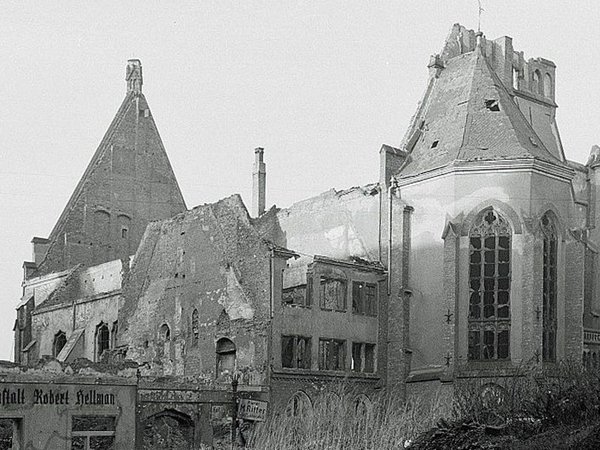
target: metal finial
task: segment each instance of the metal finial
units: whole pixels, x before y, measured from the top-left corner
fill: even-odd
[[[483,11],[485,11],[483,7],[482,6],[481,0],[478,0],[478,32],[481,32],[481,15]]]

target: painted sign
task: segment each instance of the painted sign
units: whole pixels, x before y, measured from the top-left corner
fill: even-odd
[[[23,405],[69,405],[82,406],[86,405],[93,406],[112,406],[116,405],[115,395],[111,392],[105,389],[101,390],[95,388],[79,388],[72,386],[66,386],[50,388],[46,388],[39,385],[34,386],[22,385],[16,386],[12,385],[0,389],[0,406],[9,407]]]
[[[246,399],[240,399],[239,401],[238,418],[241,419],[255,421],[266,421],[268,402]]]

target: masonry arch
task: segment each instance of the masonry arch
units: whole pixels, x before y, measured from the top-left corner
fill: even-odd
[[[236,360],[236,346],[229,338],[220,338],[216,343],[216,374],[218,378],[233,374],[235,370]]]
[[[143,446],[144,450],[191,450],[195,448],[194,435],[194,421],[190,416],[174,409],[166,409],[150,416],[143,421]]]
[[[541,95],[544,95],[544,87],[541,74],[539,70],[537,69],[532,73],[531,84],[531,91],[535,93],[537,93]]]
[[[285,413],[287,417],[307,418],[313,414],[313,408],[312,403],[308,395],[303,391],[296,391],[290,398],[287,403]]]
[[[499,213],[503,218],[507,220],[512,230],[512,234],[522,234],[523,224],[519,214],[508,204],[495,199],[489,199],[480,203],[469,212],[463,221],[461,231],[461,236],[468,236],[472,226],[477,217],[486,210],[493,209]]]
[[[553,94],[553,86],[552,77],[549,73],[545,73],[544,78],[544,88],[543,86],[545,96],[551,98]]]

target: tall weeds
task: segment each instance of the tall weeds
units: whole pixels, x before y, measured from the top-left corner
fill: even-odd
[[[309,450],[373,450],[400,449],[423,433],[437,426],[447,426],[460,431],[460,424],[477,424],[499,427],[516,438],[525,438],[557,426],[581,426],[600,422],[600,378],[597,372],[584,370],[579,364],[561,363],[549,370],[529,368],[517,371],[514,376],[485,381],[476,378],[455,380],[453,399],[434,394],[428,401],[417,397],[403,404],[396,392],[384,392],[371,398],[373,405],[367,412],[355,406],[356,393],[346,386],[324,391],[312,398],[312,412],[297,417],[283,410],[274,413],[267,422],[257,425],[250,434],[247,449]]]

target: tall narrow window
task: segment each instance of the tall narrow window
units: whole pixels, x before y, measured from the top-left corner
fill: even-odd
[[[96,331],[96,361],[99,361],[104,351],[110,349],[110,334],[109,329],[107,324],[102,322],[97,326]]]
[[[230,339],[222,338],[217,341],[216,346],[217,379],[229,374],[232,376],[235,370],[236,354],[236,346]]]
[[[54,338],[53,347],[53,357],[57,357],[65,345],[67,341],[66,335],[64,331],[61,331],[57,332]]]
[[[510,266],[511,230],[507,221],[491,208],[484,211],[479,215],[470,231],[469,238],[470,243],[469,288],[468,343],[468,360],[504,360],[509,359],[510,353],[509,345],[510,337]]]
[[[338,371],[345,370],[345,353],[346,341],[333,339],[319,339],[319,370],[336,370]]]
[[[192,327],[192,346],[195,346],[194,347],[198,345],[199,337],[199,324],[198,313],[197,309],[194,309],[192,313],[191,323]]]
[[[543,321],[542,326],[543,330],[542,351],[543,361],[556,361],[556,355],[557,304],[557,295],[556,291],[557,279],[557,234],[553,221],[549,218],[548,214],[544,214],[541,221],[541,226],[544,238],[543,245]]]

